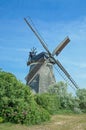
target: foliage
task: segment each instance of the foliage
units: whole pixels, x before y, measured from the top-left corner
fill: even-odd
[[[70,115],[75,113],[70,109],[59,109],[57,113],[58,114],[65,115],[67,114]]]
[[[61,81],[56,84],[52,86],[50,86],[49,91],[49,93],[54,94],[56,94],[60,102],[60,109],[73,109],[74,105],[74,99],[72,95],[72,94],[67,92],[67,84]]]
[[[66,109],[67,111],[71,110],[76,113],[86,112],[86,89],[78,89],[76,92],[76,97],[72,96],[72,94],[67,92],[67,84],[66,84],[63,82],[59,82],[53,86],[52,85],[49,89],[49,93],[54,94],[56,94],[60,102],[60,110],[61,108],[63,112],[63,109]]]
[[[81,111],[86,112],[86,89],[78,89],[76,95],[76,97],[73,97],[72,94],[67,92],[67,84],[60,82],[55,85],[50,87],[49,89],[49,93],[40,94],[36,94],[34,99],[34,96],[31,91],[29,87],[25,85],[16,79],[16,78],[13,74],[5,72],[1,70],[0,71],[0,122],[7,121],[15,123],[28,124],[39,124],[44,121],[48,121],[50,118],[50,114],[61,113],[70,113],[73,111],[76,113],[81,113]]]
[[[58,92],[58,95],[62,95],[67,93],[67,84],[61,81],[49,87],[49,91],[48,89],[49,93],[53,94],[51,93],[56,93],[57,94]]]
[[[86,112],[86,89],[85,88],[83,89],[78,89],[76,93],[79,103],[79,105],[80,109],[84,112]]]
[[[14,123],[31,124],[37,124],[43,122],[41,121],[46,121],[50,119],[49,113],[40,106],[38,106],[34,99],[34,97],[31,92],[29,87],[25,85],[16,79],[16,78],[13,74],[2,71],[0,71],[0,116],[6,121],[12,122]]]
[[[1,116],[0,118],[0,122],[1,124],[4,120]]]
[[[45,93],[41,94],[37,94],[35,97],[35,99],[38,105],[39,104],[40,105],[45,109],[51,114],[53,114],[57,113],[57,112],[59,108],[59,101],[56,95],[54,94]]]

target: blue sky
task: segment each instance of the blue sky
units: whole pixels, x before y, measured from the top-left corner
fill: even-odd
[[[6,71],[11,72],[16,75],[17,78],[23,82],[25,82],[24,78],[27,74],[29,70],[29,69],[26,64],[28,58],[28,54],[30,50],[33,46],[37,48],[38,52],[44,51],[43,47],[41,45],[37,39],[28,27],[25,22],[23,18],[29,16],[31,17],[36,26],[40,33],[47,43],[48,48],[49,48],[51,52],[66,36],[69,36],[71,40],[70,42],[57,58],[68,71],[81,88],[85,88],[86,86],[86,33],[86,1],[84,0],[0,0],[0,68],[1,68]],[[56,74],[56,79],[58,80],[59,78]]]

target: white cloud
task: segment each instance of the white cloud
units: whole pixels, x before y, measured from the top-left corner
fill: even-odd
[[[74,62],[71,64],[82,69],[86,69],[86,63],[82,62],[84,63],[76,62]]]
[[[66,57],[63,61],[63,63],[73,67],[74,69],[74,67],[80,69],[86,69],[86,62],[82,61],[77,61],[79,60],[75,61],[72,61],[68,59],[67,61]]]
[[[14,58],[6,56],[2,56],[4,57],[0,57],[0,61],[3,62],[3,61],[8,62],[13,62],[11,63],[15,62],[19,62],[17,63],[22,62],[25,61],[21,58],[15,58],[17,57]]]
[[[82,73],[84,74],[81,74],[77,77],[84,79],[86,79],[86,73]]]
[[[23,48],[20,48],[16,49],[17,51],[24,52],[29,52],[30,50],[31,49]]]
[[[0,49],[3,50],[8,50],[6,51],[10,50],[8,51],[14,51],[25,52],[29,52],[30,50],[31,49],[23,48],[19,48],[9,47],[5,47],[1,46]]]

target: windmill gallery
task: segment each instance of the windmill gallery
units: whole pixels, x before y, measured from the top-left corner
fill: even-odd
[[[31,67],[30,68],[29,72],[25,79],[26,79],[26,84],[30,86],[35,93],[40,93],[47,92],[48,86],[53,85],[51,84],[55,84],[56,80],[55,82],[55,77],[53,71],[53,65],[56,65],[58,67],[58,71],[60,74],[70,86],[77,88],[78,88],[78,86],[74,80],[67,71],[62,65],[59,61],[60,60],[55,59],[55,54],[57,57],[64,48],[70,41],[69,37],[66,37],[55,49],[52,53],[51,53],[47,47],[45,42],[39,34],[35,27],[33,27],[31,23],[25,18],[24,19],[25,21],[35,35],[38,39],[46,51],[47,52],[42,52],[38,54],[36,54],[36,50],[34,47],[29,54],[29,58],[27,64],[27,65]]]

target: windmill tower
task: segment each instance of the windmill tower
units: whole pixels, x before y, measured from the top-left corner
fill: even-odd
[[[55,84],[56,80],[55,82],[54,72],[53,74],[53,68],[54,62],[49,60],[48,61],[49,57],[48,54],[46,52],[42,52],[36,55],[35,48],[33,48],[29,54],[29,58],[27,64],[29,67],[30,65],[30,69],[28,75],[26,77],[27,85],[31,86],[32,90],[37,93],[39,92],[40,93],[47,92],[48,86],[53,85],[51,84]]]
[[[30,67],[30,70],[27,76],[26,75],[26,79],[27,85],[30,85],[33,91],[37,93],[40,93],[47,92],[47,90],[50,84],[51,85],[55,83],[55,78],[53,72],[53,65],[55,65],[56,64],[58,68],[57,69],[57,70],[59,73],[64,79],[71,87],[74,87],[78,89],[78,85],[76,83],[67,71],[62,65],[59,61],[59,60],[54,58],[55,54],[57,57],[60,53],[69,42],[70,41],[69,37],[66,37],[55,49],[52,53],[51,53],[47,47],[45,42],[34,27],[31,24],[29,20],[29,23],[25,17],[24,19],[25,21],[30,28],[38,39],[46,51],[47,52],[42,52],[36,55],[36,52],[34,48],[33,49],[30,53],[29,55],[29,59],[27,63],[27,65],[31,66]]]

